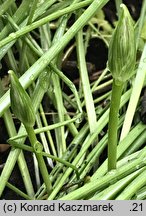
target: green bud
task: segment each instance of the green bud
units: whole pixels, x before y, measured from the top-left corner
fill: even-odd
[[[13,112],[18,119],[26,126],[33,126],[35,122],[35,116],[31,100],[29,96],[20,83],[19,80],[13,71],[9,71],[9,73],[11,77],[10,97],[11,103],[11,107]]]
[[[115,30],[114,31],[109,47],[108,60],[108,65],[109,69],[111,72],[114,79],[117,84],[123,82],[127,81],[133,74],[134,69],[136,60],[136,49],[135,34],[134,30],[133,21],[127,8],[124,4],[121,4],[122,11],[121,12],[119,21]]]

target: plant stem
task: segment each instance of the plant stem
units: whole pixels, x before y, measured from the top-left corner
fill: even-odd
[[[79,66],[79,68],[81,79],[84,95],[85,101],[85,105],[86,107],[88,120],[89,124],[90,132],[91,134],[94,133],[96,126],[96,116],[94,103],[90,86],[90,83],[87,69],[85,57],[84,43],[83,40],[83,33],[82,29],[78,32],[76,40],[77,44],[77,58]],[[80,13],[79,14],[80,16]]]
[[[19,195],[27,200],[31,200],[34,199],[30,196],[26,194],[13,185],[11,183],[7,182],[7,187]]]
[[[109,117],[108,134],[108,171],[113,170],[111,169],[116,169],[117,151],[117,138],[118,120],[118,115],[120,104],[121,95],[122,93],[123,83],[122,83],[119,85],[118,86],[115,82],[115,80],[113,80],[112,92],[111,101]]]
[[[145,170],[139,175],[128,185],[127,186],[122,192],[116,199],[117,200],[129,200],[133,197],[131,196],[134,196],[137,191],[144,186],[145,186],[146,170]]]
[[[134,115],[136,109],[140,96],[145,80],[146,76],[146,69],[145,71],[146,66],[146,62],[144,61],[146,57],[146,42],[144,46],[144,47],[140,60],[139,65],[137,70],[135,79],[133,84],[131,96],[129,102],[125,116],[125,118],[122,129],[121,133],[120,140],[123,140],[129,132],[130,130]]]
[[[35,151],[35,154],[38,162],[40,171],[42,175],[44,182],[45,183],[48,194],[50,194],[51,190],[52,190],[52,186],[49,176],[46,165],[44,161],[43,156]],[[35,150],[35,144],[38,142],[35,134],[34,131],[33,127],[27,126],[25,126],[26,130],[28,134],[28,136],[32,146],[34,149]]]
[[[122,141],[120,141],[117,147],[117,157],[118,161],[123,157],[121,156],[125,153],[123,152],[127,152],[127,148],[128,150],[130,146],[133,145],[133,144],[137,138],[138,136],[139,138],[144,131],[145,131],[146,127],[145,125],[140,122],[140,123],[137,124],[128,134]],[[91,178],[93,180],[97,179],[98,178],[99,178],[107,173],[107,160],[104,161],[104,162],[97,170],[93,175]],[[117,167],[119,167],[123,166],[123,162],[122,164],[117,165]],[[124,164],[127,163],[127,159],[126,162],[124,160]],[[121,102],[120,107],[122,103],[122,99]]]
[[[78,163],[80,159],[87,150],[92,143],[96,140],[98,135],[106,125],[108,122],[109,109],[101,116],[102,117],[98,120],[96,128],[97,126],[96,132],[91,135],[88,139],[86,138],[84,142],[83,141],[83,137],[86,136],[87,138],[86,130],[88,129],[88,124],[85,124],[84,128],[83,126],[78,135],[79,136],[76,136],[72,142],[72,143],[76,143],[76,145],[80,145],[78,144],[82,142],[84,143],[82,144],[83,148],[82,149],[75,158],[72,163],[73,165],[77,166]],[[64,174],[60,180],[59,185],[58,183],[49,197],[49,199],[54,199],[57,194],[63,185],[65,184],[66,180],[71,173],[72,171],[73,170],[69,168]],[[120,106],[122,107],[128,100],[130,96],[131,91],[127,91],[122,97]],[[98,178],[97,176],[96,180]]]
[[[145,167],[142,168],[134,172],[129,175],[128,175],[115,183],[111,185],[97,194],[90,199],[92,200],[111,200],[115,199],[117,194],[125,189],[125,187],[127,187],[133,180],[134,179],[145,170]],[[121,192],[120,196],[122,194]]]

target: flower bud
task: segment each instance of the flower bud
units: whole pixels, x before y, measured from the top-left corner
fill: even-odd
[[[33,126],[35,122],[35,116],[32,104],[29,96],[25,90],[23,88],[19,81],[19,80],[13,71],[9,71],[9,73],[11,77],[10,97],[11,103],[11,107],[13,112],[18,119],[26,126]]]
[[[135,34],[134,30],[133,21],[127,8],[124,4],[121,4],[122,11],[121,12],[119,21],[110,41],[108,57],[108,66],[116,83],[119,83],[127,81],[133,74],[134,69],[136,60],[136,49]]]

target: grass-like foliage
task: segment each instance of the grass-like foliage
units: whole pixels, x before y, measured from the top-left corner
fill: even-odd
[[[140,113],[142,109],[142,120],[145,121],[145,99],[143,103],[143,90],[146,84],[146,61],[145,28],[146,0],[142,4],[139,18],[133,19],[127,7],[120,0],[115,0],[115,18],[109,20],[104,8],[108,6],[109,0],[47,0],[43,1],[35,0],[24,0],[20,1],[10,0],[0,1],[0,58],[1,62],[0,95],[0,116],[3,120],[2,126],[6,134],[1,134],[4,141],[0,145],[0,157],[7,151],[7,156],[4,162],[0,159],[0,197],[5,198],[6,187],[21,199],[35,200],[54,199],[70,200],[77,199],[95,200],[146,199],[146,183],[145,179],[146,171],[146,150],[145,146],[146,136],[146,126],[141,120]],[[89,62],[87,56],[93,55],[89,48],[91,40],[94,40],[98,55],[93,57],[98,63],[101,53],[105,51],[97,48],[96,43],[101,42],[107,51],[106,60],[101,72],[96,66],[96,62]],[[17,163],[19,175],[19,182],[13,182],[12,178]]]

